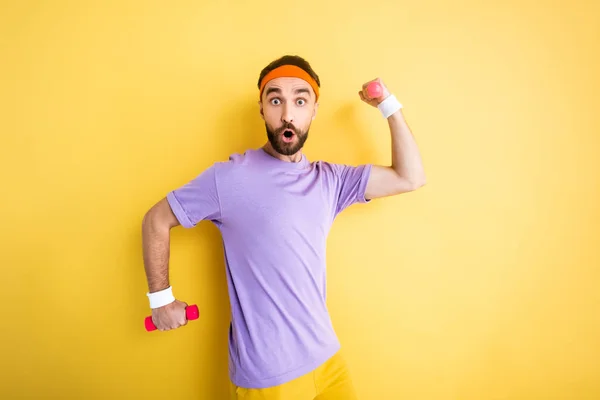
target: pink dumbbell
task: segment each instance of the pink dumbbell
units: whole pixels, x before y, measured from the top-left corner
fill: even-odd
[[[191,305],[187,307],[186,308],[186,316],[187,320],[193,320],[198,319],[199,315],[199,311],[197,305]],[[152,320],[152,316],[149,316],[145,318],[145,327],[148,332],[153,331],[157,329]]]
[[[367,87],[367,92],[370,98],[373,99],[377,98],[383,95],[383,88],[381,84],[377,82],[371,82]]]

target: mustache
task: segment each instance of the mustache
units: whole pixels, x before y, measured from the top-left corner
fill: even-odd
[[[299,130],[291,123],[287,123],[289,124],[285,124],[281,127],[276,130],[276,134],[280,134],[286,130],[289,130],[287,129],[294,131],[294,133],[298,135],[299,134]]]

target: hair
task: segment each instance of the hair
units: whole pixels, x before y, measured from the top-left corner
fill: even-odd
[[[313,70],[308,61],[299,56],[291,55],[285,55],[273,61],[266,66],[261,72],[258,81],[257,85],[260,90],[260,83],[266,75],[271,71],[283,65],[293,65],[298,67],[302,69],[310,75],[316,82],[319,88],[320,86],[320,81],[318,76],[314,70]]]

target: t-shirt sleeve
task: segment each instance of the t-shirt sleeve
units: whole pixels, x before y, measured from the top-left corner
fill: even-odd
[[[210,220],[214,222],[219,221],[221,217],[221,210],[216,181],[216,165],[213,165],[205,170],[196,177],[184,185],[174,190],[170,191],[167,195],[167,199],[174,214],[182,226],[186,228],[191,228],[195,226],[202,220]]]
[[[355,166],[340,164],[332,164],[335,180],[335,213],[336,215],[351,205],[357,203],[366,203],[370,201],[365,196],[366,187],[369,179],[372,166],[371,164],[366,164]]]

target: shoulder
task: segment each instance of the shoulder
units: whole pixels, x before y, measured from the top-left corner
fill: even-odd
[[[231,153],[226,160],[217,161],[213,163],[212,167],[217,175],[220,177],[225,177],[237,173],[245,171],[247,166],[255,163],[257,158],[256,151],[255,149],[249,149],[242,152]]]
[[[320,171],[324,173],[333,174],[337,174],[344,166],[344,164],[341,164],[327,161],[323,160],[317,160],[310,163],[312,164],[312,165],[315,169]]]
[[[323,173],[331,175],[339,178],[351,172],[356,173],[356,172],[361,173],[369,170],[371,166],[370,164],[351,165],[347,163],[331,162],[323,160],[318,160],[311,163],[315,169],[322,171]]]

